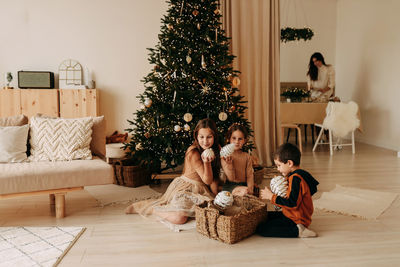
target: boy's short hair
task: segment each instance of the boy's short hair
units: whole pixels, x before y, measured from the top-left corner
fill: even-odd
[[[285,143],[278,147],[277,151],[274,154],[274,160],[278,160],[283,163],[285,164],[289,161],[287,160],[292,160],[295,166],[299,166],[300,165],[301,153],[298,148],[294,145],[290,143]]]

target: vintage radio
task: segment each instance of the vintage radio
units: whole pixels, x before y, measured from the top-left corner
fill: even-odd
[[[18,71],[18,87],[23,89],[27,88],[31,88],[33,89],[37,88],[44,89],[53,89],[54,87],[54,73],[52,72],[40,71]]]

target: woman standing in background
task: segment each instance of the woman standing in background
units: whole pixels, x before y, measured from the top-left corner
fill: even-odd
[[[307,87],[310,92],[311,89],[311,100],[318,102],[324,102],[328,101],[330,97],[334,95],[335,79],[335,71],[332,65],[327,65],[322,54],[316,51],[310,58],[309,67],[307,74]]]

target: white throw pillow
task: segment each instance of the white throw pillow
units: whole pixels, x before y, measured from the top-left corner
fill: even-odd
[[[80,159],[92,159],[90,145],[92,132],[93,120],[92,118],[78,118],[74,119],[56,118],[52,118],[32,117],[30,124],[30,135],[31,155],[28,160],[35,161],[56,161]]]
[[[21,162],[27,159],[27,153],[26,155],[27,147],[27,142],[29,127],[29,125],[25,125],[21,126],[12,126],[0,127],[0,162]]]

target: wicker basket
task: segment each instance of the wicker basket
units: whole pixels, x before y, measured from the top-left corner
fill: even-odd
[[[261,169],[259,168],[254,168],[254,182],[256,185],[260,185],[261,184],[264,177],[264,168],[261,167]]]
[[[247,195],[243,197],[234,196],[234,205],[246,208],[239,213],[231,216],[225,215],[215,207],[213,206],[212,201],[203,203],[202,205],[196,207],[195,211],[196,221],[196,227],[198,232],[208,237],[225,243],[232,244],[237,242],[253,234],[255,231],[258,224],[266,219],[267,215],[267,205],[254,196]]]
[[[149,184],[151,180],[151,176],[149,172],[146,170],[138,166],[133,166],[127,165],[127,161],[122,160],[118,160],[114,162],[113,161],[113,166],[115,175],[116,183],[119,185],[121,185],[129,187],[136,187]]]

